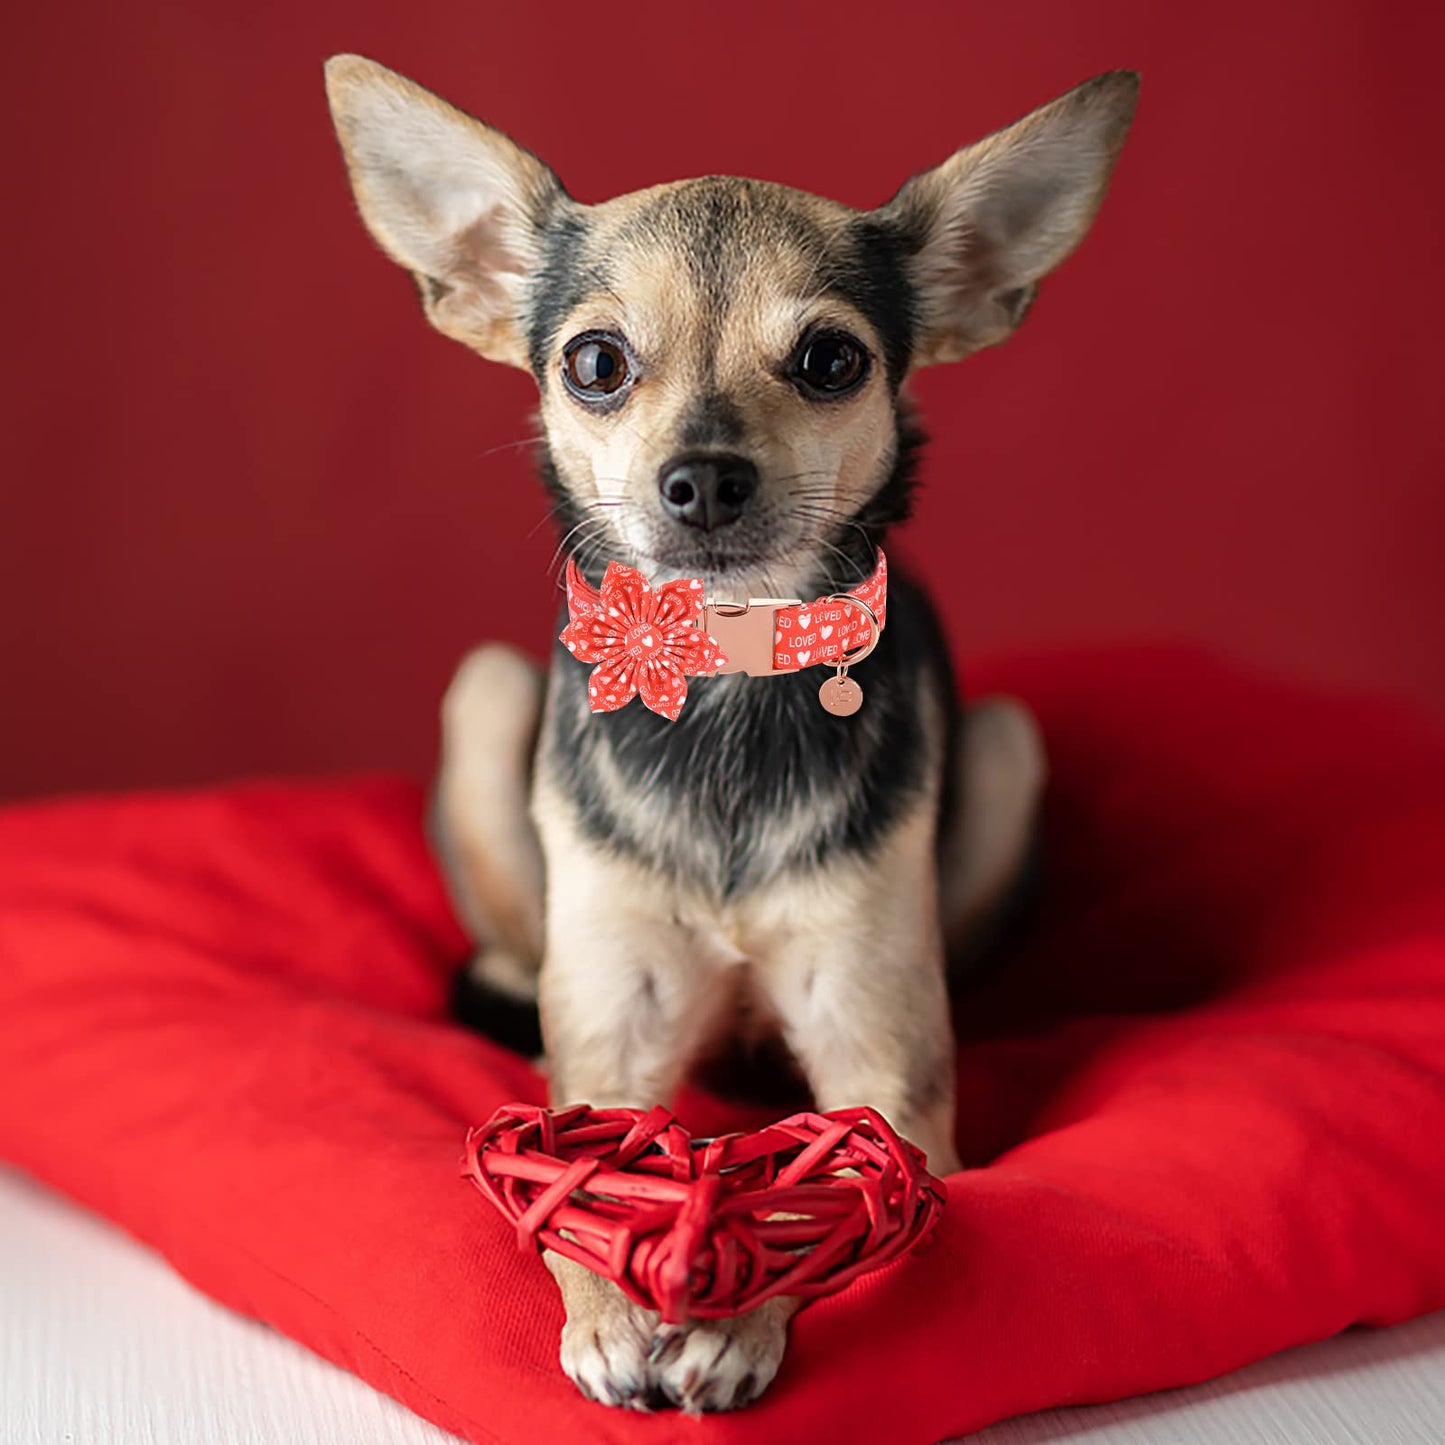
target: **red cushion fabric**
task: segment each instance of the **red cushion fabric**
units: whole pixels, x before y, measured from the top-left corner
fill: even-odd
[[[1046,881],[1034,925],[959,1007],[962,1172],[932,1247],[802,1312],[781,1375],[759,1406],[700,1426],[714,1440],[769,1442],[829,1437],[927,1443],[1017,1412],[1192,1382],[1358,1321],[1391,1323],[1445,1304],[1445,741],[1431,726],[1372,703],[1317,697],[1184,655],[1151,653],[1018,663],[977,680],[1014,687],[1039,708],[1053,755]],[[444,1426],[475,1441],[697,1441],[695,1422],[614,1412],[582,1401],[555,1364],[561,1312],[550,1277],[456,1173],[464,1131],[507,1099],[541,1100],[542,1083],[526,1064],[442,1017],[448,976],[464,948],[424,849],[417,789],[384,779],[18,806],[0,817],[0,1153],[126,1227],[216,1299],[278,1327]],[[693,1090],[679,1112],[698,1133],[763,1121]]]

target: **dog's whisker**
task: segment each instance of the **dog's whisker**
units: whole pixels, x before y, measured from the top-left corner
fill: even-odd
[[[842,563],[850,574],[857,569],[857,559],[850,556],[826,533],[828,529],[851,529],[857,532],[870,551],[876,551],[876,546],[868,529],[853,517],[837,508],[814,503],[804,503],[790,508],[789,515],[809,528],[809,542],[828,548]]]
[[[546,571],[550,574],[557,570],[559,565],[574,537],[581,539],[576,550],[585,545],[599,543],[601,539],[594,536],[597,530],[605,528],[605,519],[593,516],[583,518],[565,532],[559,541],[547,565]]]
[[[568,504],[564,501],[559,499],[546,507],[542,515],[526,534],[526,538],[530,539],[542,527],[555,520]]]
[[[545,509],[543,515],[526,534],[528,538],[534,535],[541,527],[554,520],[563,512],[581,507],[585,510],[623,505],[620,501],[600,499],[584,503],[579,503],[570,497],[556,499]]]
[[[545,444],[547,439],[545,433],[540,433],[535,435],[509,442],[496,445],[486,449],[479,454],[478,460],[484,460],[503,451]]]

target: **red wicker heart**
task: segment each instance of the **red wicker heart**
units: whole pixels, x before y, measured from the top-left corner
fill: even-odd
[[[876,1111],[865,1108],[798,1114],[755,1133],[694,1141],[667,1110],[593,1109],[582,1104],[558,1111],[513,1103],[467,1136],[462,1173],[516,1226],[519,1248],[553,1250],[616,1282],[630,1298],[671,1322],[738,1315],[779,1294],[813,1298],[831,1293],[914,1247],[931,1233],[946,1198],[944,1186],[927,1172],[923,1153],[896,1134]]]

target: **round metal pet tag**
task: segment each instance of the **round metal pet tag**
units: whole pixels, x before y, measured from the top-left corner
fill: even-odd
[[[824,709],[835,716],[848,716],[858,712],[863,700],[862,688],[850,677],[836,675],[825,680],[819,691],[819,699]]]

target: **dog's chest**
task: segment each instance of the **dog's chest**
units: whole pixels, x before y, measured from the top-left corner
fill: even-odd
[[[702,1030],[688,1071],[705,1087],[723,1096],[803,1107],[808,1093],[800,1069],[786,1042],[778,1016],[752,963],[740,958],[725,961],[717,971],[714,1004]],[[730,951],[734,934],[726,929],[708,935],[706,942],[721,952]]]

